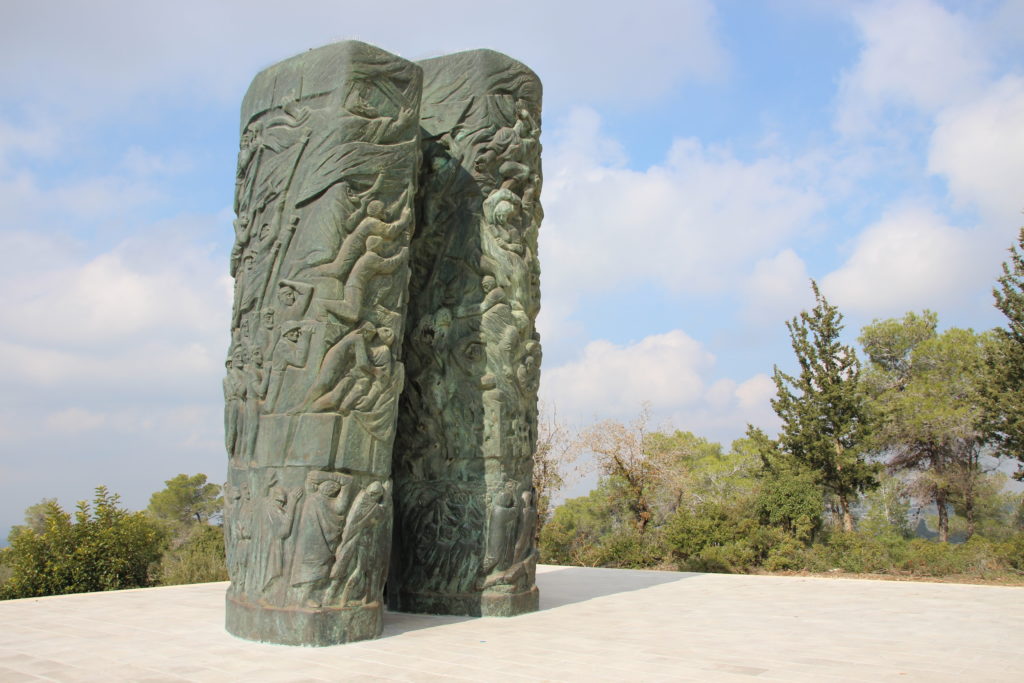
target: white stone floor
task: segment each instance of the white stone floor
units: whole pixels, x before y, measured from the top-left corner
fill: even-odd
[[[387,614],[382,639],[325,648],[299,648],[252,643],[229,636],[223,629],[223,583],[74,595],[0,602],[0,681],[371,681],[375,680],[572,681],[1024,681],[1024,588],[858,580],[679,573],[541,566],[537,579],[541,592],[541,611],[520,617],[478,619]]]

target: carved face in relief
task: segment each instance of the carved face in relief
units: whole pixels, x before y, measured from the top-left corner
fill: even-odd
[[[274,503],[281,507],[285,507],[287,500],[287,494],[283,488],[279,487],[274,487],[271,492],[271,496]]]
[[[265,329],[273,329],[276,315],[275,310],[271,308],[264,308],[261,314],[261,319]]]
[[[503,226],[507,224],[509,220],[516,212],[516,207],[509,201],[502,200],[494,207],[494,218],[496,223]]]
[[[333,480],[324,480],[318,488],[319,492],[326,497],[335,497],[341,492],[341,487],[339,483]]]
[[[367,206],[366,212],[370,216],[382,220],[385,218],[384,203],[379,200],[372,200]]]
[[[291,306],[297,301],[296,292],[292,287],[283,284],[278,291],[278,297],[280,302],[286,306]]]
[[[393,344],[395,337],[394,332],[390,328],[386,327],[379,327],[376,331],[379,338],[383,341],[385,345],[389,347]]]
[[[378,503],[383,499],[384,490],[382,485],[378,482],[373,482],[367,487],[366,492],[372,501]]]

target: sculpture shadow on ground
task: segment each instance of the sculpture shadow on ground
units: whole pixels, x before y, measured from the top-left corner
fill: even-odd
[[[631,592],[700,576],[700,573],[578,567],[549,566],[540,568],[537,575],[537,584],[540,590],[540,610],[544,611],[621,593]],[[386,638],[417,630],[440,627],[477,619],[474,617],[418,614],[388,611],[385,616],[382,637]]]
[[[538,570],[537,583],[540,593],[540,610],[547,610],[616,594],[640,590],[663,584],[676,582],[701,575],[696,573],[581,567],[551,567]]]

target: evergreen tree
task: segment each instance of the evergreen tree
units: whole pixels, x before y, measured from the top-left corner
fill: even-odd
[[[149,513],[160,519],[188,526],[195,523],[207,523],[223,509],[223,499],[220,495],[221,486],[207,482],[207,475],[201,473],[190,477],[185,474],[180,474],[173,478],[165,481],[166,488],[152,494],[148,508]]]
[[[998,279],[998,287],[993,290],[995,305],[1007,318],[1007,327],[994,329],[994,339],[987,346],[985,362],[986,370],[984,379],[980,386],[982,407],[980,426],[985,436],[1005,454],[1024,462],[1024,228],[1021,228],[1015,245],[1010,248],[1010,260],[1002,265],[1003,274]],[[1015,475],[1015,479],[1024,479],[1024,464]]]
[[[804,466],[815,472],[824,490],[834,496],[839,507],[843,530],[853,531],[852,505],[861,492],[876,487],[879,465],[865,461],[865,442],[870,430],[869,408],[860,386],[860,365],[853,348],[840,343],[839,336],[842,330],[842,315],[821,293],[815,281],[811,282],[816,304],[810,312],[804,311],[786,324],[800,369],[798,376],[788,375],[775,366],[773,378],[778,394],[770,403],[783,424],[779,439],[779,446]]]
[[[979,418],[978,388],[982,374],[982,350],[985,337],[970,330],[952,328],[941,334],[936,333],[937,316],[929,310],[920,315],[909,313],[901,320],[892,319],[874,322],[864,328],[860,339],[871,362],[865,377],[865,384],[874,401],[880,420],[873,438],[875,448],[888,454],[890,471],[914,472],[911,490],[919,500],[937,505],[939,541],[948,541],[949,531],[948,507],[957,500],[968,522],[968,536],[974,531],[976,489],[982,473],[980,465],[983,443],[976,426]]]

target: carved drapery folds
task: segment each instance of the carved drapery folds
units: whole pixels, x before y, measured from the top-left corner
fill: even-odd
[[[320,48],[272,66],[257,76],[244,99],[235,191],[235,239],[229,263],[235,282],[231,339],[225,374],[225,443],[229,458],[225,513],[228,570],[227,627],[238,636],[279,643],[323,645],[375,637],[381,629],[385,584],[393,608],[441,613],[511,614],[536,608],[534,530],[535,507],[530,488],[540,351],[534,324],[540,302],[536,245],[540,217],[539,81],[527,68],[497,53],[482,50],[414,64],[354,40]]]

